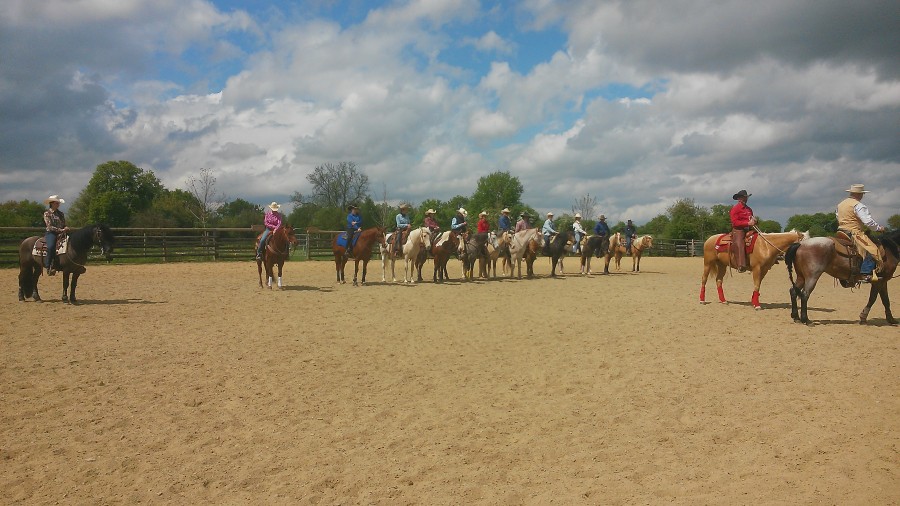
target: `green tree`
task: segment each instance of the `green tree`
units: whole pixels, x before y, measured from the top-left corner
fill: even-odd
[[[475,191],[465,204],[471,207],[468,211],[476,215],[482,211],[486,211],[492,216],[499,215],[499,211],[505,207],[513,207],[521,204],[520,198],[525,188],[517,177],[511,176],[509,172],[497,171],[479,178]]]
[[[48,208],[39,202],[26,200],[18,201],[11,200],[0,204],[0,226],[30,227],[33,226],[44,226],[43,213]]]
[[[262,224],[264,217],[264,210],[262,206],[252,203],[240,198],[238,198],[220,206],[216,211],[216,225],[220,227],[233,228],[240,228],[249,227],[255,224]]]
[[[663,214],[655,217],[641,227],[642,233],[651,235],[657,238],[663,238],[667,237],[665,234],[670,222],[669,216]]]
[[[417,211],[418,209],[417,216],[419,217],[419,221],[413,221],[413,226],[420,226],[424,220],[425,212],[430,209],[435,210],[435,218],[444,230],[445,226],[437,217],[442,210],[447,204],[437,199],[426,199],[418,206]]]
[[[731,225],[730,214],[731,206],[720,204],[714,204],[710,209],[708,215],[707,227],[705,231],[707,236],[712,234],[729,232],[732,228]]]
[[[360,206],[362,212],[362,205],[369,192],[369,177],[361,171],[354,162],[341,162],[337,164],[328,163],[315,167],[312,173],[307,176],[307,180],[313,185],[313,192],[308,196],[298,195],[298,200],[302,202],[312,202],[323,208],[337,208],[345,211],[348,205],[353,204]]]
[[[711,221],[709,218],[709,211],[701,206],[696,205],[694,199],[678,199],[677,201],[666,209],[670,220],[666,230],[665,236],[672,239],[704,239],[711,227]]]
[[[783,231],[779,222],[774,220],[760,220],[756,226],[763,232],[768,233],[775,233]]]
[[[887,225],[893,230],[900,230],[900,214],[894,214],[887,219]]]
[[[132,215],[150,207],[154,199],[163,193],[165,189],[162,184],[152,171],[146,171],[127,161],[109,161],[97,166],[90,180],[74,202],[70,211],[71,221],[75,224],[84,224],[92,222],[101,222],[113,226],[129,226]]]
[[[166,190],[152,202],[149,208],[135,213],[131,219],[130,226],[142,228],[192,227],[197,225],[194,216],[189,210],[193,206],[197,205],[193,196],[184,190],[177,189],[173,191]]]
[[[816,237],[833,235],[837,230],[837,220],[834,213],[816,213],[814,214],[800,214],[792,216],[788,221],[785,227],[788,230],[808,231],[811,236]]]

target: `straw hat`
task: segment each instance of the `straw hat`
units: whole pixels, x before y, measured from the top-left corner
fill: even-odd
[[[732,196],[733,200],[739,200],[740,198],[752,196],[752,194],[748,194],[747,190],[743,189],[737,193]]]
[[[851,193],[867,193],[870,192],[864,189],[864,184],[853,184],[845,191]]]
[[[551,212],[547,212],[547,216],[550,217],[555,215]]]
[[[581,219],[582,217],[583,216],[579,213],[576,213],[574,216],[575,219]]]
[[[61,198],[57,195],[51,195],[43,202],[47,205],[48,205],[52,202],[60,202],[58,203],[63,204],[65,203],[64,199]]]
[[[408,205],[410,204],[402,203],[399,207],[400,210],[408,210],[410,206]]]
[[[483,211],[479,213],[479,216],[486,216],[489,214],[485,211]]]
[[[435,210],[430,208],[423,214],[427,215],[431,215],[435,214]]]
[[[275,202],[273,201],[272,203],[268,205],[268,208],[273,211],[275,212],[279,211],[281,206]]]
[[[463,207],[459,208],[457,212],[465,217],[466,217],[468,213],[467,212]]]
[[[504,208],[501,212],[503,214],[509,214],[511,212],[508,208]]]
[[[605,221],[606,219],[605,215],[601,214],[598,219],[601,221]]]

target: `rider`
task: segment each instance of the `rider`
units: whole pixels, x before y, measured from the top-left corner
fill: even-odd
[[[598,216],[598,221],[595,225],[593,230],[594,234],[602,237],[606,237],[610,235],[610,229],[606,221],[606,216],[602,214]]]
[[[748,199],[753,194],[748,194],[747,190],[743,189],[731,197],[739,202],[732,207],[730,214],[730,218],[732,225],[732,243],[735,249],[738,272],[746,272],[749,267],[745,246],[744,247],[746,234],[756,223],[756,219],[751,208],[747,204]]]
[[[882,269],[883,261],[879,249],[865,233],[864,227],[868,227],[878,231],[883,231],[884,227],[880,225],[872,218],[866,205],[861,202],[866,191],[863,184],[853,184],[846,191],[851,195],[838,204],[836,212],[838,223],[838,229],[849,232],[856,244],[868,253],[860,268],[861,273],[866,281],[878,281],[878,272]]]
[[[261,260],[263,251],[270,235],[281,227],[283,222],[283,216],[280,212],[280,205],[273,201],[272,203],[268,205],[269,212],[265,212],[264,221],[265,229],[260,238],[256,254],[256,261]]]
[[[575,220],[572,226],[574,232],[575,238],[575,244],[573,245],[572,252],[574,254],[581,252],[581,240],[586,234],[581,222],[582,215],[579,212],[574,215]]]
[[[479,219],[477,223],[477,233],[488,233],[490,230],[490,226],[487,217],[488,213],[486,211],[482,211],[479,215]]]
[[[516,233],[526,230],[531,228],[529,221],[530,217],[527,212],[524,211],[520,213],[520,217],[516,224],[514,231]]]
[[[67,233],[69,229],[66,225],[64,213],[58,209],[65,201],[57,195],[50,195],[44,202],[48,205],[48,209],[44,212],[43,217],[46,227],[45,239],[46,245],[46,255],[44,258],[44,264],[48,277],[55,274],[53,259],[55,259],[58,235]]]
[[[547,212],[547,218],[542,227],[542,233],[544,237],[544,254],[549,256],[550,245],[550,241],[551,235],[559,233],[555,229],[553,224],[553,220],[554,214],[551,212]]]
[[[410,219],[407,214],[409,208],[408,204],[403,203],[399,207],[399,214],[397,214],[395,219],[396,223],[396,227],[393,238],[393,247],[395,255],[399,255],[402,250],[403,238],[404,233],[408,233],[410,229],[411,223]]]
[[[504,231],[509,233],[512,228],[512,223],[509,215],[511,211],[507,208],[505,208],[501,211],[501,215],[498,222],[498,235],[502,235]]]
[[[628,218],[626,226],[624,230],[624,234],[626,239],[626,251],[629,255],[631,252],[631,246],[634,238],[636,238],[636,228],[632,221]]]
[[[423,221],[423,225],[429,229],[431,236],[431,242],[433,246],[436,237],[439,232],[440,226],[434,218],[435,210],[430,208],[424,212],[425,216]]]
[[[344,257],[347,258],[352,255],[353,243],[353,238],[356,233],[362,230],[363,219],[359,213],[359,208],[355,205],[350,204],[348,207],[349,213],[346,220],[347,244],[345,248]]]
[[[463,235],[467,230],[467,221],[466,223],[467,212],[464,208],[460,207],[457,211],[455,216],[451,219],[451,231],[456,231],[458,235]]]

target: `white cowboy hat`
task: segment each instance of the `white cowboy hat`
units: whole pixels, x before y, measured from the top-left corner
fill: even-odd
[[[276,202],[273,201],[272,203],[268,205],[268,208],[273,211],[279,211],[281,206]]]
[[[468,213],[467,212],[464,208],[460,207],[457,212],[465,217]]]
[[[845,189],[846,192],[855,193],[867,193],[870,192],[864,189],[864,184],[852,184],[846,191]]]
[[[508,208],[504,208],[501,212],[501,213],[506,214],[510,213],[511,212]]]
[[[430,208],[423,214],[427,215],[431,214],[435,214],[435,210]]]
[[[601,214],[598,219],[601,221],[605,221],[606,219],[605,215]]]
[[[580,213],[576,213],[574,216],[575,219],[579,219],[583,217],[581,215]]]
[[[403,203],[399,205],[399,209],[408,209],[410,208],[409,204]]]
[[[547,216],[553,216],[555,215],[551,212],[547,212]]]
[[[483,211],[479,213],[479,216],[486,216],[489,214],[485,211]]]
[[[48,205],[52,202],[60,202],[58,203],[63,204],[65,203],[64,199],[61,198],[57,195],[52,195],[45,199],[44,203]]]

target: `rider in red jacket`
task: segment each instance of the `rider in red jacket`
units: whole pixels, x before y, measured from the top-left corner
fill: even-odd
[[[748,194],[746,190],[741,190],[733,195],[733,199],[739,202],[732,207],[730,213],[730,217],[732,225],[732,242],[735,248],[736,261],[739,272],[745,272],[749,267],[748,260],[744,244],[747,231],[757,223],[751,208],[747,204],[749,197],[753,194]]]

